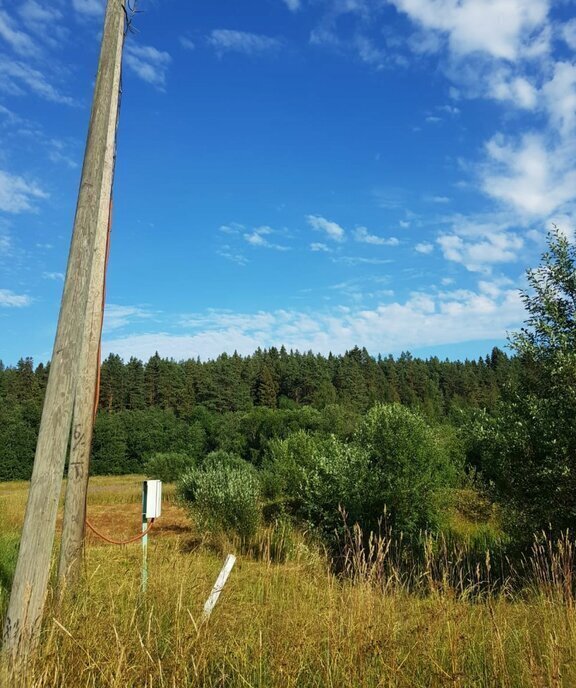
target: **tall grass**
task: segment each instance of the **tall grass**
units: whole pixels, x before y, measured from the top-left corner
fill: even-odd
[[[49,599],[39,651],[19,676],[5,674],[3,687],[44,688],[87,686],[112,688],[209,687],[403,687],[570,687],[576,685],[576,635],[572,571],[574,546],[568,536],[555,543],[540,537],[514,584],[494,585],[494,563],[484,554],[484,565],[471,575],[467,562],[471,552],[445,539],[423,538],[422,552],[410,560],[400,538],[385,530],[371,539],[352,526],[343,535],[341,572],[335,573],[324,553],[307,538],[281,523],[265,530],[239,560],[209,622],[201,622],[201,611],[231,542],[207,543],[194,531],[172,535],[169,530],[150,536],[149,592],[143,597],[139,588],[140,547],[115,548],[94,544],[88,548],[84,581],[80,590],[59,608]],[[520,577],[529,582],[520,589]]]

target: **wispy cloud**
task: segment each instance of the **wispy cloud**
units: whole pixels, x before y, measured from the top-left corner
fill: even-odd
[[[129,69],[141,79],[161,90],[165,88],[167,72],[172,59],[168,52],[159,50],[151,46],[139,45],[132,43],[127,43],[125,50],[125,62]]]
[[[217,251],[218,255],[239,265],[244,266],[249,262],[246,256],[227,244],[220,247]]]
[[[19,29],[15,21],[4,10],[0,9],[0,36],[18,55],[26,57],[37,55],[39,52],[36,42],[25,32]]]
[[[262,226],[254,229],[254,230],[243,235],[244,240],[252,246],[271,249],[281,251],[286,251],[290,249],[290,247],[269,241],[266,237],[277,233],[275,230],[268,226]]]
[[[95,17],[99,16],[103,13],[105,0],[72,0],[72,4],[75,10],[82,15],[85,15],[89,17]]]
[[[422,242],[415,245],[415,251],[424,255],[432,253],[434,249],[434,245],[428,242]]]
[[[217,29],[212,31],[207,40],[209,44],[220,54],[227,52],[239,52],[249,55],[253,55],[272,52],[278,50],[282,47],[283,43],[280,39],[264,35],[241,31],[225,29]]]
[[[137,306],[126,306],[115,304],[106,304],[104,315],[104,331],[108,332],[126,327],[133,324],[138,321],[147,320],[151,319],[154,315],[154,313],[144,308]]]
[[[19,308],[28,306],[32,303],[32,299],[27,295],[19,294],[7,289],[0,289],[0,307],[13,308]]]
[[[491,340],[503,338],[506,332],[519,326],[525,314],[517,290],[486,281],[474,290],[456,290],[438,293],[415,292],[407,300],[381,304],[373,308],[339,306],[325,311],[309,311],[279,310],[269,312],[235,313],[224,311],[210,311],[185,318],[181,324],[187,331],[183,333],[152,332],[105,339],[105,352],[115,352],[126,358],[133,356],[148,358],[157,350],[163,355],[178,359],[200,357],[204,359],[217,357],[222,351],[249,354],[259,347],[281,346],[306,351],[341,353],[359,344],[375,354],[381,352],[398,352],[420,347],[424,341],[429,346],[479,340]]]
[[[391,237],[387,238],[378,236],[373,234],[370,234],[366,227],[359,227],[354,230],[354,237],[356,241],[370,245],[397,246],[401,243],[396,237]]]
[[[180,45],[186,50],[190,51],[195,50],[196,46],[193,40],[188,37],[184,35],[183,35],[179,37],[179,39]]]
[[[22,177],[0,170],[0,210],[11,213],[18,213],[26,211],[33,211],[35,208],[34,201],[48,198],[49,194],[41,189],[35,182],[27,181]]]
[[[328,239],[337,242],[342,242],[346,240],[346,234],[344,229],[340,225],[321,216],[312,215],[308,215],[306,219],[308,223],[313,229],[324,233]]]
[[[382,265],[389,264],[393,262],[391,259],[374,258],[370,257],[346,256],[341,256],[331,259],[336,263],[344,263],[350,265]]]
[[[62,24],[63,14],[58,8],[46,4],[42,4],[36,0],[27,0],[18,8],[18,12],[22,21],[28,30],[38,39],[53,48],[60,48],[63,40],[67,38],[69,34],[68,29]]]
[[[42,274],[42,278],[54,281],[63,281],[65,276],[64,273],[60,272],[45,272]]]
[[[301,0],[283,0],[285,4],[288,8],[290,11],[294,12],[298,11],[301,7]]]
[[[23,62],[8,58],[4,55],[0,55],[0,90],[13,95],[21,95],[25,93],[26,88],[36,95],[48,101],[69,105],[76,105],[76,101],[71,97],[63,94],[55,87],[50,83],[45,73]]]

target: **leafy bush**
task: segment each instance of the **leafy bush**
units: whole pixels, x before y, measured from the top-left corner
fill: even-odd
[[[164,482],[177,482],[187,469],[195,466],[195,460],[186,454],[174,452],[166,452],[164,453],[156,453],[145,463],[145,473],[151,478],[160,480]]]
[[[364,520],[364,508],[366,493],[370,479],[367,453],[357,446],[343,443],[333,436],[325,437],[314,436],[300,430],[285,439],[271,442],[269,449],[269,457],[265,473],[265,487],[268,498],[282,501],[283,506],[294,518],[319,531],[328,542],[343,525],[341,509],[345,510],[354,522]]]
[[[367,491],[365,513],[369,526],[373,528],[385,504],[390,517],[390,525],[408,534],[416,534],[420,529],[437,527],[439,519],[438,504],[434,494],[439,488],[456,484],[462,471],[463,453],[452,430],[442,427],[431,427],[420,414],[399,404],[384,405],[378,403],[366,415],[354,439],[368,453],[370,469],[370,487]]]
[[[227,455],[229,460],[217,462],[217,457],[209,455],[206,466],[188,469],[181,478],[179,486],[179,494],[190,506],[201,527],[213,531],[233,531],[246,541],[253,537],[261,520],[261,507],[260,503],[261,489],[260,481],[257,471],[248,463],[237,457]],[[213,454],[226,455],[225,451]]]

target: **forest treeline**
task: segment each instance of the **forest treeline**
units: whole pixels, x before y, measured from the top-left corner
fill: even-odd
[[[361,415],[378,402],[401,404],[419,411],[434,422],[452,419],[468,409],[494,409],[506,390],[518,387],[527,370],[520,360],[495,347],[487,357],[461,362],[430,358],[423,360],[404,353],[398,357],[372,357],[365,349],[356,347],[342,355],[319,355],[281,349],[256,350],[252,356],[222,355],[212,361],[188,360],[179,362],[154,355],[145,363],[135,357],[126,362],[113,353],[102,363],[98,413],[93,444],[92,468],[93,474],[115,474],[141,472],[147,459],[155,452],[182,452],[199,457],[218,449],[232,451],[258,465],[265,443],[300,429],[347,439],[354,433]],[[49,366],[24,358],[14,366],[0,365],[0,480],[28,479],[31,473],[36,440]]]
[[[386,508],[405,532],[436,527],[440,492],[471,483],[505,511],[506,527],[514,542],[525,542],[544,529],[559,534],[576,528],[576,244],[556,229],[548,234],[548,250],[543,254],[540,266],[527,272],[528,289],[520,293],[526,309],[525,327],[509,336],[513,357],[495,347],[487,357],[465,362],[414,358],[409,354],[375,358],[358,346],[342,355],[325,356],[273,348],[245,356],[224,354],[211,361],[190,360],[178,362],[154,355],[145,363],[133,357],[127,362],[112,354],[102,365],[91,465],[93,474],[149,473],[173,481],[184,470],[187,498],[212,515],[227,514],[236,523],[242,503],[254,524],[266,499],[294,517],[331,531],[339,505],[371,529]],[[48,367],[23,358],[15,367],[0,366],[0,480],[27,479],[31,473]]]

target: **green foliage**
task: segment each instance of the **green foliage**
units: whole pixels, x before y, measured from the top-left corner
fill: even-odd
[[[435,492],[438,488],[456,484],[462,471],[463,457],[462,451],[453,433],[445,428],[432,428],[420,414],[398,404],[386,405],[378,404],[367,413],[356,435],[356,442],[368,452],[371,481],[369,498],[373,504],[367,509],[371,526],[382,511],[381,506],[386,505],[392,526],[409,534],[415,534],[422,528],[433,528],[437,525],[439,515]]]
[[[187,470],[195,465],[195,459],[185,454],[174,452],[160,452],[152,455],[145,465],[145,471],[146,475],[153,479],[157,479],[167,483],[172,482],[176,482]]]
[[[464,363],[431,359],[424,361],[403,353],[399,358],[374,358],[358,346],[345,354],[324,356],[282,349],[257,350],[252,356],[223,355],[212,361],[190,360],[179,362],[155,354],[146,363],[132,357],[127,363],[115,354],[103,361],[99,403],[92,454],[92,474],[141,473],[147,460],[155,453],[176,452],[200,459],[215,448],[235,453],[259,467],[270,440],[285,437],[300,429],[325,435],[333,434],[347,442],[354,433],[362,413],[376,402],[400,401],[434,419],[446,419],[453,409],[484,407],[493,409],[501,394],[501,390],[511,379],[519,376],[519,362],[502,354]],[[30,476],[49,366],[41,364],[34,369],[31,359],[22,359],[14,366],[0,366],[0,479],[26,479]]]
[[[529,288],[522,296],[527,312],[526,327],[511,337],[511,343],[523,363],[523,374],[518,385],[496,408],[496,414],[478,416],[473,427],[475,441],[472,445],[478,465],[491,486],[495,496],[505,505],[509,529],[520,546],[530,542],[534,532],[551,529],[554,536],[566,529],[573,529],[576,522],[576,429],[574,423],[576,412],[576,248],[556,229],[548,234],[548,250],[543,254],[540,266],[527,272]]]
[[[2,618],[4,610],[3,607],[7,604],[9,592],[12,584],[13,575],[15,570],[19,545],[19,536],[15,534],[4,533],[0,533],[0,618]]]
[[[184,501],[190,505],[194,515],[202,528],[213,531],[235,532],[246,542],[253,537],[261,520],[261,487],[258,474],[252,466],[238,457],[227,457],[224,461],[218,460],[224,457],[212,455],[205,466],[198,468],[192,468],[185,472],[179,483],[179,492]]]
[[[288,513],[308,526],[316,529],[329,540],[343,524],[341,509],[347,512],[352,521],[363,522],[366,491],[370,479],[367,455],[363,450],[355,445],[343,443],[333,436],[321,437],[299,431],[284,439],[271,442],[265,473],[265,489],[269,499],[280,500]]]

